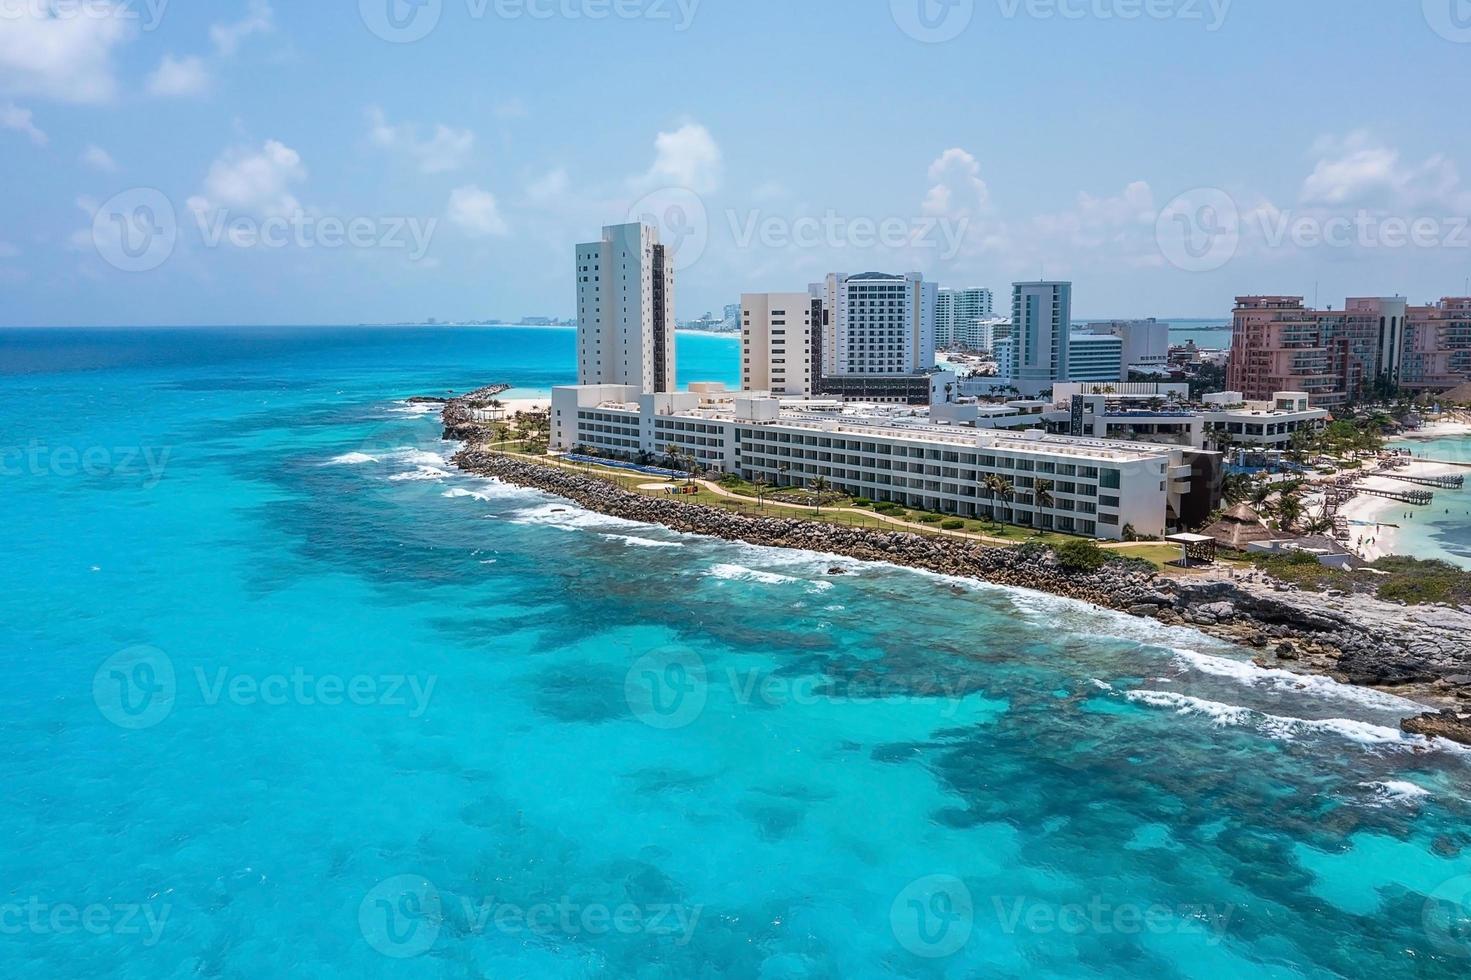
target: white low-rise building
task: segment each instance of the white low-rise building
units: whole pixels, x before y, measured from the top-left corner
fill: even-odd
[[[1222,442],[1275,450],[1286,450],[1300,431],[1315,432],[1323,429],[1332,418],[1328,410],[1311,407],[1309,394],[1305,392],[1277,392],[1269,402],[1246,402],[1240,392],[1224,392],[1203,396],[1207,409],[1203,414],[1209,439],[1218,445]]]
[[[552,400],[552,450],[584,450],[630,458],[694,458],[702,467],[780,486],[809,485],[820,479],[839,492],[917,508],[1105,539],[1121,539],[1127,527],[1141,535],[1161,535],[1203,518],[1219,503],[1220,457],[1179,447],[1047,435],[1040,431],[1018,432],[934,422],[902,411],[818,404],[805,408],[756,392],[728,393],[720,385],[693,385],[686,393],[646,394],[631,386],[598,385],[555,388]]]

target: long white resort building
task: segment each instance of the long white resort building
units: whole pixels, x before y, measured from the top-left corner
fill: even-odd
[[[926,414],[909,409],[846,406],[836,401],[778,399],[762,392],[730,393],[719,384],[694,384],[687,393],[646,393],[633,385],[583,385],[553,389],[551,449],[650,460],[676,454],[697,460],[705,468],[779,486],[810,485],[820,478],[838,492],[929,510],[1111,540],[1123,539],[1127,528],[1140,535],[1161,535],[1202,522],[1220,500],[1221,456],[1186,446],[1159,445],[1051,435],[993,427],[984,420],[957,424],[953,410],[940,406]]]

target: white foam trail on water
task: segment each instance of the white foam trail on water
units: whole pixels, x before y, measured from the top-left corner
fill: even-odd
[[[569,504],[547,503],[540,506],[525,508],[513,512],[507,517],[512,523],[524,525],[538,525],[555,527],[568,531],[616,527],[621,529],[647,526],[636,522],[602,514]]]
[[[1249,728],[1278,741],[1293,741],[1304,735],[1335,735],[1368,747],[1379,747],[1410,751],[1428,749],[1468,751],[1448,741],[1407,734],[1398,729],[1350,719],[1332,719],[1314,720],[1277,716],[1240,706],[1225,704],[1174,692],[1138,690],[1125,693],[1129,701],[1159,708],[1173,708],[1178,715],[1199,715],[1209,718],[1216,728],[1233,727]]]
[[[419,466],[414,471],[395,474],[388,479],[392,482],[402,482],[435,481],[450,478],[453,474],[434,466]]]
[[[414,447],[402,447],[383,454],[385,460],[419,466],[428,466],[441,467],[449,464],[449,455],[425,450]]]
[[[437,404],[427,403],[410,404],[406,402],[399,402],[387,410],[392,414],[416,417],[444,411],[443,407]]]
[[[677,542],[662,541],[630,535],[604,533],[600,536],[608,540],[619,541],[628,546],[651,548],[681,548],[685,546],[681,543]]]
[[[1250,686],[1266,686],[1285,693],[1299,693],[1350,701],[1378,710],[1408,715],[1424,713],[1425,707],[1413,701],[1372,689],[1343,684],[1329,677],[1298,674],[1287,670],[1263,668],[1253,663],[1215,656],[1187,648],[1175,648],[1173,652],[1178,662],[1192,669],[1212,676],[1229,678]]]
[[[706,571],[707,576],[721,580],[753,582],[770,585],[786,585],[799,584],[818,591],[826,591],[833,588],[833,583],[828,581],[813,581],[803,578],[750,568],[745,566],[721,563],[713,566]]]
[[[1430,796],[1431,792],[1418,785],[1407,781],[1387,780],[1361,783],[1359,787],[1372,790],[1380,802],[1386,804],[1411,803]]]
[[[494,499],[494,495],[486,491],[476,491],[463,488],[453,488],[444,492],[442,496],[449,499],[471,498],[483,501],[490,501]]]
[[[357,452],[351,452],[333,458],[322,465],[358,465],[378,462],[378,458],[365,453]]]

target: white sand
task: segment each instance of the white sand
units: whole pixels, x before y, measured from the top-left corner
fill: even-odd
[[[1403,525],[1406,512],[1420,513],[1424,508],[1374,496],[1358,496],[1339,508],[1339,514],[1349,522],[1350,537],[1348,547],[1369,562],[1390,554],[1395,554],[1400,528],[1388,525]],[[1416,461],[1398,471],[1413,476],[1435,476],[1466,472],[1463,468]],[[1384,477],[1371,477],[1361,482],[1363,488],[1390,490],[1430,489]]]
[[[550,410],[551,402],[549,398],[536,399],[532,398],[525,399],[501,399],[508,415],[513,415],[517,412],[544,412]]]
[[[1471,436],[1471,423],[1461,421],[1453,419],[1445,419],[1425,424],[1420,430],[1406,434],[1400,438],[1411,440],[1427,440]]]

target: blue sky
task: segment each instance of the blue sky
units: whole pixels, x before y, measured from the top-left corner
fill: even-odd
[[[1237,293],[1296,293],[1338,305],[1346,295],[1406,294],[1418,301],[1463,293],[1471,267],[1471,136],[1464,124],[1471,71],[1471,3],[1466,0],[558,0],[212,0],[0,0],[0,323],[20,325],[318,323],[572,315],[572,247],[632,213],[660,215],[679,242],[678,314],[686,318],[736,300],[742,291],[799,290],[826,271],[919,270],[947,285],[1005,288],[1017,278],[1072,278],[1079,315],[1226,316]]]

